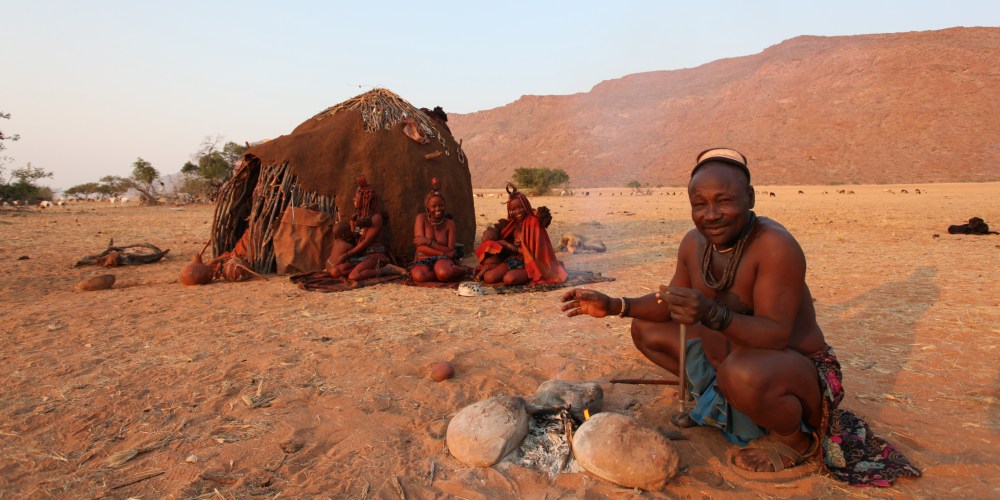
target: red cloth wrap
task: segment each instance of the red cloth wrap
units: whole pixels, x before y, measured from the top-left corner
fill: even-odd
[[[531,284],[542,284],[561,283],[567,280],[568,276],[560,261],[556,257],[547,232],[538,218],[529,211],[522,224],[520,253],[525,263],[525,268],[531,280]],[[506,226],[500,238],[507,240],[512,240],[515,223],[512,222]]]
[[[474,250],[480,264],[489,254],[500,254],[505,249],[496,241],[488,240],[483,242]]]

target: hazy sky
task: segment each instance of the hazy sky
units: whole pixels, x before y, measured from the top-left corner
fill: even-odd
[[[960,26],[1000,26],[1000,1],[841,0],[834,2],[784,1],[542,1],[358,1],[93,1],[0,0],[0,111],[11,113],[11,120],[0,120],[0,131],[21,134],[21,141],[8,143],[6,170],[30,163],[56,174],[42,183],[60,189],[112,175],[128,176],[137,156],[149,161],[163,174],[177,173],[208,134],[241,143],[284,135],[317,112],[377,86],[388,88],[418,107],[442,106],[448,112],[465,113],[503,106],[526,94],[543,95],[583,93],[602,81],[640,72],[694,67],[721,58],[749,55],[798,35],[829,36],[931,30]]]

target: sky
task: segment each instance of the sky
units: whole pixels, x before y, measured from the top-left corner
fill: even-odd
[[[377,86],[387,88],[418,107],[442,106],[448,113],[467,113],[502,107],[525,95],[565,95],[589,91],[597,83],[635,73],[695,67],[718,59],[750,55],[799,35],[836,36],[945,29],[958,26],[1000,26],[1000,1],[844,0],[833,2],[783,1],[518,1],[274,1],[102,1],[0,0],[0,112],[10,113],[10,120],[0,119],[0,131],[21,136],[18,142],[5,141],[6,172],[29,164],[54,174],[39,183],[60,190],[109,175],[128,176],[140,156],[165,175],[178,172],[208,137],[223,136],[223,141],[252,142],[284,135],[318,112]]]

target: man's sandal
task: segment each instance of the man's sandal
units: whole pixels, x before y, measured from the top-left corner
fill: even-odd
[[[783,481],[800,477],[809,473],[808,467],[798,467],[820,452],[822,446],[818,435],[814,432],[811,436],[811,443],[806,451],[801,453],[776,439],[770,434],[752,441],[744,448],[737,449],[730,456],[730,469],[739,476],[745,479],[771,481]],[[736,457],[738,452],[749,448],[763,449],[775,471],[754,471],[745,469],[736,464]],[[792,463],[786,466],[783,458],[789,459]]]

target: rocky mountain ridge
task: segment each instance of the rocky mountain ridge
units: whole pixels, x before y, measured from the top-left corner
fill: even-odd
[[[685,185],[696,154],[707,147],[728,145],[747,154],[756,184],[832,184],[1000,181],[1000,28],[953,28],[937,31],[833,37],[799,36],[749,56],[721,59],[695,68],[635,74],[597,84],[589,92],[562,96],[525,96],[503,107],[467,114],[451,114],[449,124],[469,158],[474,188],[501,187],[518,167],[558,167],[569,173],[573,186],[622,186],[632,180],[658,185]]]

